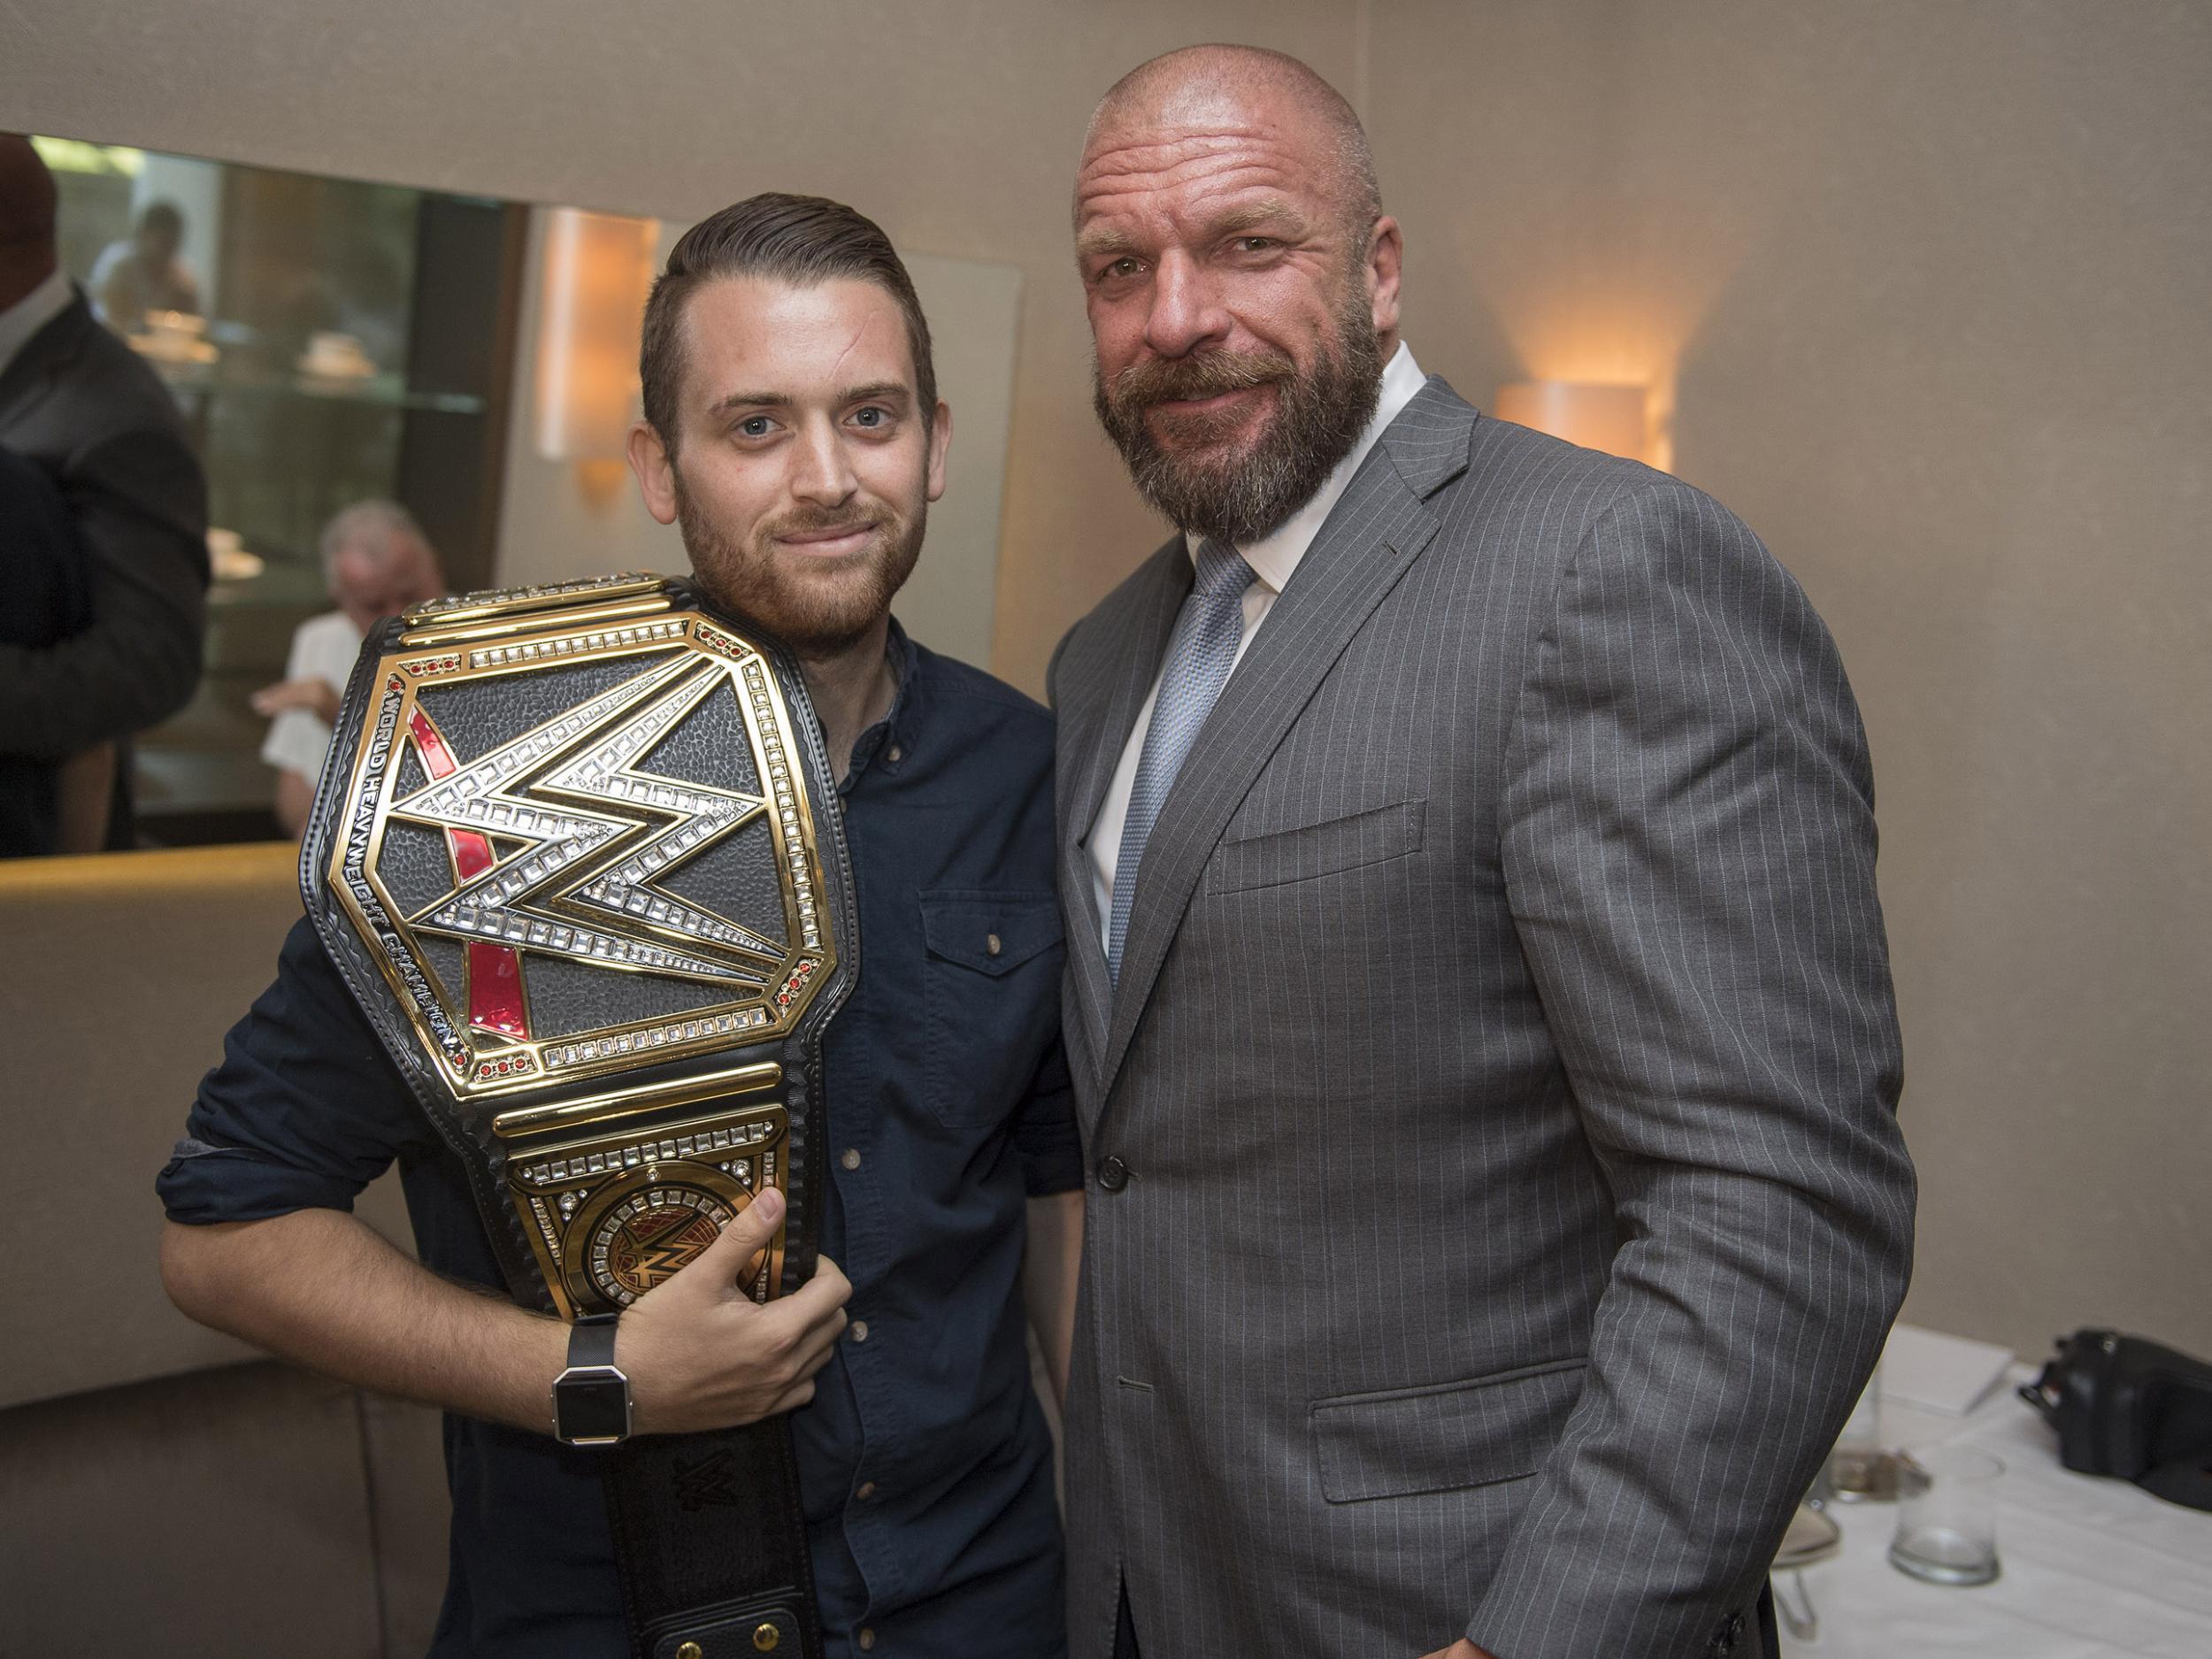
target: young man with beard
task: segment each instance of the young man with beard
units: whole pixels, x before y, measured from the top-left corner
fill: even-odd
[[[733,1283],[783,1214],[772,1189],[698,1257],[622,1312],[614,1343],[640,1433],[714,1429],[791,1410],[826,1651],[1037,1658],[1062,1649],[1061,1561],[1048,1432],[1030,1386],[1023,1327],[1024,1288],[1056,1381],[1064,1377],[1081,1174],[1056,1022],[1061,934],[1050,882],[1049,718],[1027,698],[907,640],[887,609],[921,551],[927,503],[941,494],[951,413],[937,398],[926,326],[906,273],[879,228],[849,208],[815,198],[764,195],[705,219],[679,242],[648,306],[641,355],[645,413],[631,454],[649,510],[680,526],[699,586],[720,606],[773,632],[797,655],[836,766],[865,947],[863,974],[824,1036],[826,1181],[818,1274],[794,1294],[756,1308]],[[165,1280],[184,1310],[326,1374],[445,1407],[455,1508],[449,1586],[434,1655],[615,1656],[628,1651],[596,1455],[553,1440],[548,1390],[565,1363],[566,1327],[508,1304],[462,1169],[412,1103],[304,924],[286,945],[278,976],[204,1084],[177,1156],[164,1172]],[[411,1262],[346,1213],[355,1192],[397,1158],[421,1256]]]
[[[1076,181],[1076,246],[1096,349],[1099,412],[1144,495],[1179,532],[1068,635],[1053,664],[1071,1064],[1094,1181],[1068,1420],[1071,1652],[1078,1658],[1270,1653],[1539,1659],[1752,1654],[1772,1640],[1751,1614],[1778,1538],[1872,1364],[1907,1277],[1914,1184],[1894,1119],[1901,1067],[1875,876],[1870,777],[1861,728],[1833,645],[1801,592],[1737,518],[1676,480],[1477,415],[1398,338],[1402,242],[1353,111],[1302,64],[1247,48],[1171,53],[1125,77],[1094,114]]]

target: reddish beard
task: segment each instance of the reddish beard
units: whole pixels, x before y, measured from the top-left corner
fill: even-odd
[[[911,523],[881,503],[864,509],[796,508],[757,522],[741,540],[728,536],[703,513],[686,490],[680,469],[674,478],[679,529],[700,588],[718,606],[757,623],[803,657],[829,657],[858,642],[881,620],[918,561],[926,527],[926,503],[920,503]],[[778,537],[864,530],[873,532],[861,549],[841,556],[807,555],[779,548]]]

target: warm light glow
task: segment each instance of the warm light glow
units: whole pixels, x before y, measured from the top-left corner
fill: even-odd
[[[639,400],[638,353],[641,319],[654,273],[653,257],[659,234],[657,221],[553,208],[546,212],[538,354],[536,428],[538,453],[552,461],[614,460],[622,457]]]
[[[1550,380],[1508,383],[1498,388],[1494,411],[1497,417],[1588,448],[1640,461],[1648,458],[1648,394],[1645,387]]]

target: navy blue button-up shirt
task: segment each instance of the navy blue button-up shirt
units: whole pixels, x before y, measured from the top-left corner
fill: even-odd
[[[1052,881],[1050,720],[1044,710],[988,676],[912,645],[895,626],[891,648],[901,686],[891,714],[859,739],[841,795],[861,917],[863,973],[826,1032],[823,1248],[851,1279],[850,1327],[793,1425],[829,1654],[852,1654],[866,1630],[872,1655],[1048,1659],[1064,1650],[1060,1546],[1048,1429],[1030,1386],[1019,1279],[1025,1198],[1078,1188],[1082,1171],[1056,1015],[1063,944]],[[206,1078],[159,1189],[171,1218],[189,1224],[257,1219],[313,1206],[346,1210],[359,1189],[396,1159],[422,1262],[445,1275],[494,1286],[502,1280],[460,1165],[413,1104],[305,922],[286,941],[276,981],[227,1037],[224,1062]],[[523,1659],[626,1653],[597,1455],[498,1425],[448,1416],[445,1438],[454,1502],[449,1587],[433,1655]]]

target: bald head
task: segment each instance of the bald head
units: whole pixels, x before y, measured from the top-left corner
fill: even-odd
[[[1094,111],[1086,134],[1085,158],[1141,135],[1215,130],[1226,124],[1273,129],[1279,136],[1310,149],[1327,171],[1327,195],[1349,224],[1363,231],[1383,211],[1372,153],[1356,113],[1340,93],[1306,64],[1285,53],[1240,44],[1201,44],[1176,50],[1138,65],[1110,88]]]
[[[335,514],[322,532],[321,549],[329,591],[340,607],[364,632],[380,617],[393,614],[443,591],[444,579],[438,557],[412,516],[395,502],[372,500],[353,503]]]
[[[1396,343],[1402,240],[1396,222],[1381,213],[1370,149],[1350,105],[1303,63],[1271,50],[1217,45],[1187,48],[1146,63],[1117,83],[1094,113],[1075,185],[1074,243],[1094,347],[1094,406],[1147,500],[1185,531],[1242,548],[1283,524],[1352,449],[1377,404],[1383,366]]]

